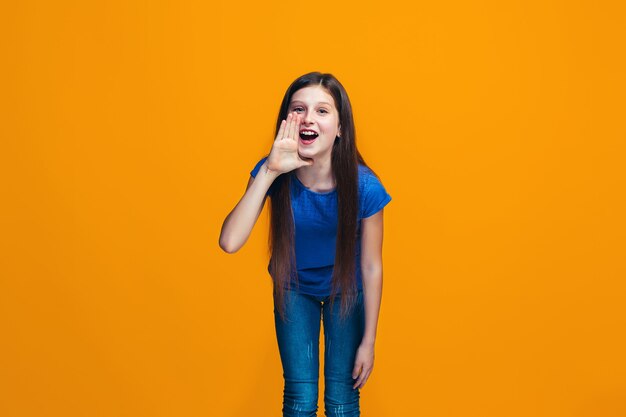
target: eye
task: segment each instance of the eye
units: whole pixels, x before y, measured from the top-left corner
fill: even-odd
[[[302,107],[296,107],[292,110],[295,111],[303,110],[302,109]]]
[[[329,112],[325,109],[320,109],[320,111],[324,113],[328,113]]]

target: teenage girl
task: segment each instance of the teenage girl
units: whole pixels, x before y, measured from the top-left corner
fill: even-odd
[[[284,385],[282,413],[284,417],[316,416],[318,398],[320,321],[323,320],[325,348],[324,365],[325,389],[324,396],[325,416],[360,417],[359,392],[373,370],[375,340],[382,290],[383,208],[391,199],[377,176],[365,163],[356,146],[354,121],[350,101],[342,84],[331,74],[312,72],[299,77],[287,89],[280,108],[276,126],[276,136],[269,155],[261,159],[252,170],[245,194],[223,222],[219,243],[224,252],[235,253],[246,242],[269,195],[271,214],[269,243],[271,255],[268,270],[272,278],[276,335],[283,368]]]

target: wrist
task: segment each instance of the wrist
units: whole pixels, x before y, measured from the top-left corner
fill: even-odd
[[[372,346],[372,348],[375,344],[375,338],[368,337],[364,337],[361,342],[361,345]]]
[[[265,175],[270,177],[273,179],[274,179],[280,175],[280,173],[274,170],[271,170],[268,166],[268,161],[266,160],[263,164],[261,168],[261,170]]]

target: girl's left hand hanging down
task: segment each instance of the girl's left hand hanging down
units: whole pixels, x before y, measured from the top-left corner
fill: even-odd
[[[374,345],[367,343],[361,343],[356,353],[355,363],[352,375],[353,379],[358,378],[352,388],[363,388],[373,368],[374,358]]]

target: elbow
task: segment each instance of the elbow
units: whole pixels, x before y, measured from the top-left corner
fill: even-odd
[[[233,243],[231,234],[227,227],[228,217],[227,217],[223,224],[220,232],[219,241],[219,247],[225,252],[231,254],[236,252],[240,247],[236,247]]]
[[[237,247],[236,247],[229,242],[224,239],[220,236],[219,243],[220,248],[225,252],[229,254],[232,254],[236,252],[241,248]]]
[[[232,254],[236,252],[236,250],[234,250],[226,246],[224,246],[220,244],[220,248],[225,252],[229,254]]]
[[[361,270],[363,277],[377,277],[382,278],[382,271],[383,273],[382,263],[368,263],[370,264],[365,264],[361,266]]]

